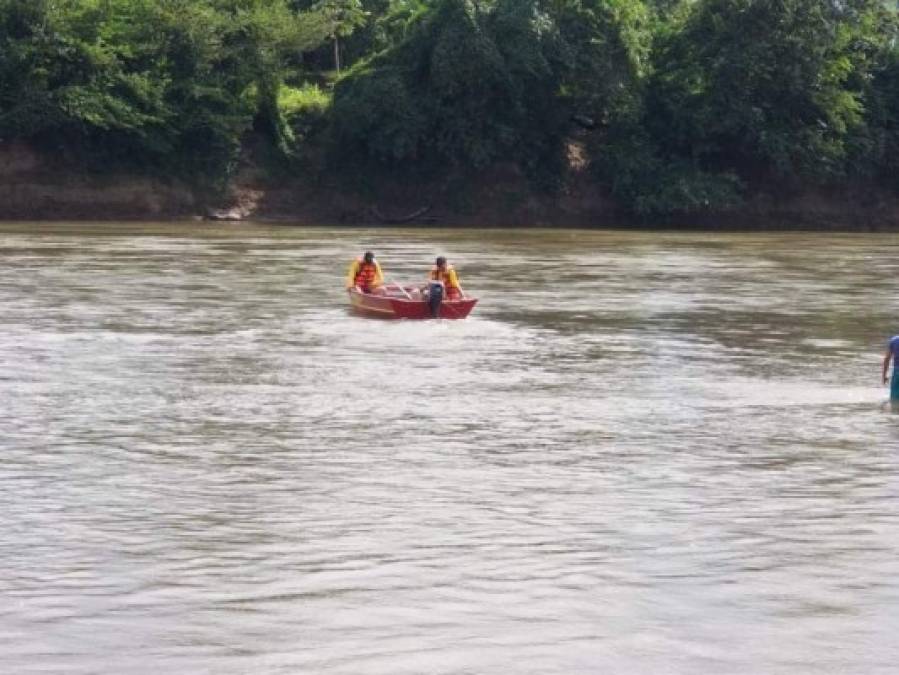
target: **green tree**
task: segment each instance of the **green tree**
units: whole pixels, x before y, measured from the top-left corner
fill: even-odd
[[[241,137],[253,124],[273,138],[277,146],[285,149],[290,136],[276,104],[284,72],[284,57],[289,51],[314,47],[327,35],[314,20],[289,10],[283,0],[72,0],[64,4],[45,0],[0,0],[0,136],[25,138],[45,147],[64,148],[81,160],[109,167],[125,163],[192,176],[226,176],[239,150]]]
[[[552,0],[548,5],[549,14],[557,26],[561,48],[566,60],[565,75],[565,91],[574,109],[593,118],[598,122],[608,123],[618,108],[632,106],[640,91],[641,82],[647,71],[651,45],[651,15],[641,0]]]
[[[340,40],[349,36],[366,23],[367,13],[364,9],[361,0],[321,0],[313,6],[311,11],[319,15],[319,20],[327,26],[327,30],[333,45],[334,68],[337,73],[341,71]]]
[[[506,0],[482,8],[466,0],[442,0],[429,9],[412,15],[399,43],[354,68],[336,86],[334,104],[335,139],[345,154],[392,164],[415,162],[428,167],[483,167],[499,159],[515,160],[535,170],[544,158],[559,154],[564,110],[554,105],[559,82],[552,54],[555,48],[551,23],[535,2]]]
[[[656,60],[657,68],[652,84],[652,130],[666,148],[707,166],[733,165],[751,173],[772,171],[780,177],[833,177],[842,174],[848,135],[863,122],[863,81],[867,77],[865,48],[860,40],[871,15],[883,11],[879,0],[855,0],[840,3],[817,0],[700,0],[680,27],[663,41]]]
[[[873,177],[878,178],[899,192],[899,48],[896,41],[892,41],[882,50],[879,60],[873,69],[874,75],[871,80],[866,111],[866,126],[864,132],[853,138],[853,176],[865,179]]]
[[[230,71],[241,73],[254,84],[256,103],[256,127],[273,140],[277,148],[284,154],[290,153],[291,132],[282,115],[278,105],[280,90],[283,84],[289,58],[292,54],[313,49],[323,42],[332,27],[316,12],[298,13],[292,10],[284,0],[218,0],[218,4],[228,15],[228,27],[222,36]]]

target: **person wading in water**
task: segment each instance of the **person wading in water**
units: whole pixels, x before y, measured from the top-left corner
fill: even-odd
[[[890,381],[890,400],[895,405],[899,405],[899,370],[897,370],[897,359],[899,359],[899,335],[890,338],[883,361],[882,370],[882,380],[884,385],[888,383],[888,378],[890,363],[892,360],[893,366],[892,377]]]
[[[363,255],[352,262],[347,272],[346,283],[347,290],[351,290],[355,287],[362,293],[378,294],[383,293],[384,276],[381,268],[371,251],[366,251]]]

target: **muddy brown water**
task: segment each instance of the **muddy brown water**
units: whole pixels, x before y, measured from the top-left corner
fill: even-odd
[[[889,410],[878,372],[884,341],[899,330],[896,302],[899,237],[890,235],[706,234],[483,230],[319,229],[262,226],[2,224],[0,235],[0,673],[557,673],[698,674],[895,673],[899,656],[899,416]],[[480,304],[466,322],[386,322],[351,316],[341,284],[346,262],[366,247],[376,251],[390,279],[421,279],[435,254],[447,254]]]

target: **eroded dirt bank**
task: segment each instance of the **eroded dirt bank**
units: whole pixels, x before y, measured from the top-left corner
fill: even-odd
[[[628,215],[585,174],[573,179],[560,193],[550,196],[534,191],[515,166],[498,165],[461,189],[456,181],[428,187],[382,183],[372,196],[363,196],[347,190],[334,181],[310,181],[271,182],[250,167],[240,172],[225,197],[210,199],[183,183],[133,175],[98,176],[75,172],[55,164],[23,144],[0,142],[0,220],[152,220],[169,219],[268,220],[305,225],[338,224],[411,224],[457,226],[652,227],[697,227],[719,229],[806,229],[876,231],[899,230],[899,197],[881,190],[857,186],[835,190],[810,189],[779,198],[768,194],[758,194],[734,211],[682,215],[665,222],[642,222]]]

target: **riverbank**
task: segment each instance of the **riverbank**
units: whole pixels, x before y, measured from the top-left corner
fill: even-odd
[[[585,171],[577,172],[556,194],[537,191],[514,165],[498,165],[473,178],[408,185],[381,179],[365,194],[344,187],[336,179],[273,179],[251,164],[242,169],[223,196],[209,197],[184,183],[136,175],[95,176],[54,164],[23,144],[0,144],[0,220],[119,220],[202,219],[236,221],[251,219],[299,224],[392,225],[405,224],[457,227],[486,226],[610,228],[686,228],[760,230],[899,231],[899,196],[875,187],[854,185],[837,189],[809,188],[778,196],[759,191],[734,210],[682,214],[662,222],[641,220],[626,212]]]

